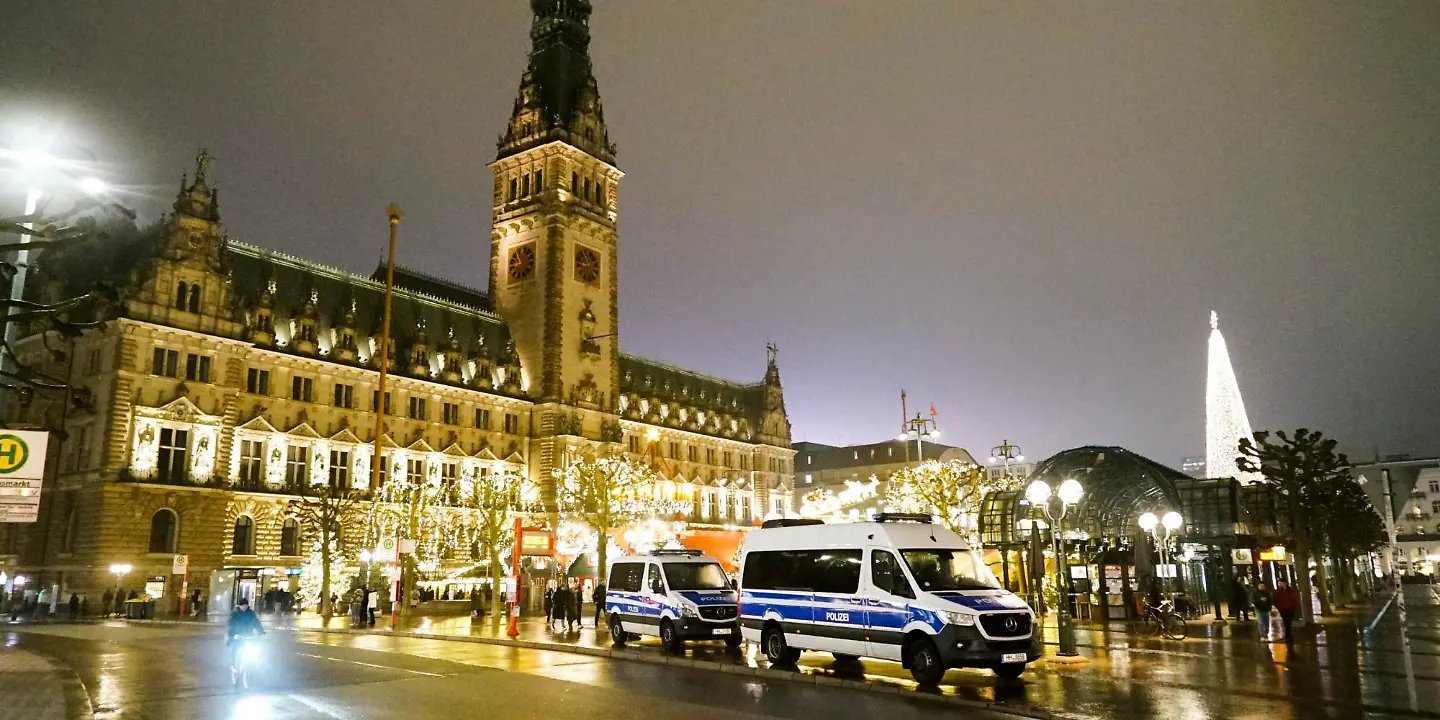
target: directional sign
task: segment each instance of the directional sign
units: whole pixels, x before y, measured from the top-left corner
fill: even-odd
[[[183,575],[187,573],[189,561],[188,555],[184,554],[178,554],[173,556],[172,561],[172,574]]]
[[[0,431],[0,523],[28,523],[37,521],[48,445],[48,433],[33,431]]]

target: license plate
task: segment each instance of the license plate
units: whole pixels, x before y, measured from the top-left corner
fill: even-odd
[[[732,634],[732,628],[719,628],[712,630],[712,634],[717,635],[728,635]]]
[[[1001,657],[1001,663],[1025,663],[1027,660],[1027,653],[1004,653]]]

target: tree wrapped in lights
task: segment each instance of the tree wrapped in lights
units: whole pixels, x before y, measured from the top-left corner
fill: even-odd
[[[878,478],[873,475],[866,482],[850,479],[844,480],[844,488],[837,493],[829,488],[818,488],[807,493],[803,497],[800,512],[801,517],[839,520],[844,518],[844,510],[861,504],[878,496]]]
[[[415,553],[404,553],[399,557],[402,582],[401,613],[408,612],[408,599],[413,592],[419,560],[432,558],[438,546],[437,534],[446,524],[447,514],[441,504],[444,490],[438,482],[430,482],[424,477],[413,478],[407,473],[397,472],[401,469],[397,462],[388,475],[388,480],[377,492],[367,514],[366,523],[367,542],[389,537],[399,540],[415,540]]]
[[[296,518],[314,543],[315,548],[301,576],[302,596],[307,582],[316,584],[315,593],[320,603],[320,613],[327,620],[334,615],[330,598],[334,580],[344,573],[344,530],[360,518],[360,498],[356,491],[331,485],[302,485],[299,489],[299,497],[288,502],[289,513]]]
[[[477,560],[485,560],[489,566],[489,575],[495,592],[491,593],[491,619],[497,623],[501,617],[499,588],[505,571],[501,558],[503,551],[515,542],[512,519],[514,513],[536,511],[538,505],[532,484],[523,474],[510,470],[496,473],[479,473],[470,480],[470,488],[463,498],[466,521],[469,527]]]
[[[344,575],[346,565],[338,534],[328,536],[328,542],[317,534],[313,542],[311,550],[302,564],[297,593],[298,607],[303,608],[318,604],[322,616],[327,620],[333,616],[333,607],[331,601],[332,579]]]
[[[987,493],[1010,488],[1016,484],[1013,479],[991,481],[985,469],[972,463],[956,460],[945,463],[931,460],[912,467],[904,468],[892,474],[886,490],[885,503],[889,509],[899,512],[932,514],[943,525],[958,534],[973,540],[978,515],[983,498]]]
[[[652,517],[671,517],[682,508],[680,504],[656,498],[654,488],[658,477],[648,466],[625,457],[603,457],[574,462],[555,472],[557,506],[562,516],[589,526],[597,534],[597,575],[600,582],[606,582],[608,541],[613,531],[633,522]]]

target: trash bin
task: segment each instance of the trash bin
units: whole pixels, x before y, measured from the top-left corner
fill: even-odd
[[[128,619],[136,619],[145,620],[154,618],[154,601],[149,599],[134,599],[125,601],[125,617]]]

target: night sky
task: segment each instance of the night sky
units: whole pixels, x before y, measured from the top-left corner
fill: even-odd
[[[592,55],[621,170],[621,346],[630,352],[732,379],[759,381],[768,341],[777,342],[795,438],[834,443],[880,441],[898,431],[902,385],[916,410],[935,403],[945,439],[981,455],[1007,437],[1034,459],[1082,444],[1120,444],[1171,465],[1202,452],[1207,315],[1217,309],[1255,428],[1310,426],[1336,436],[1352,455],[1440,451],[1440,3],[1000,3],[879,0],[595,0]],[[0,139],[39,117],[105,161],[108,180],[128,185],[126,201],[151,219],[167,207],[198,146],[210,147],[226,225],[232,237],[368,275],[381,255],[389,200],[405,208],[400,263],[483,288],[488,258],[490,162],[524,68],[530,15],[524,0],[306,0],[302,2],[7,0],[0,14]],[[0,212],[19,211],[16,178],[0,176]]]

